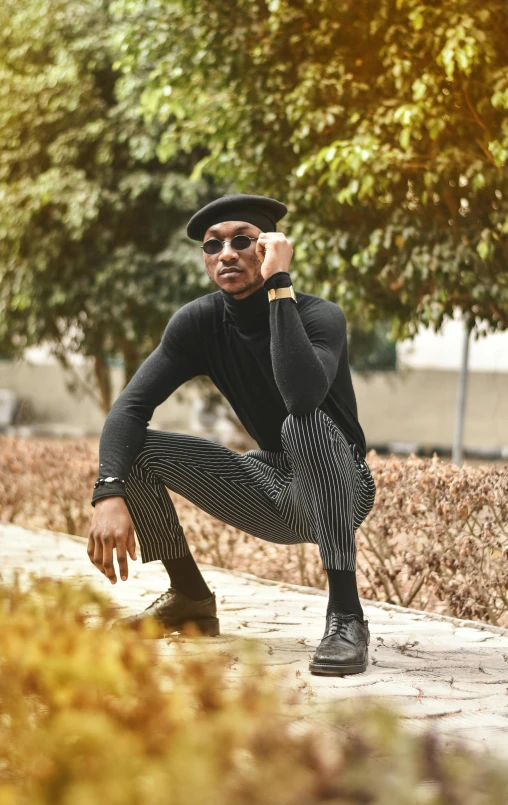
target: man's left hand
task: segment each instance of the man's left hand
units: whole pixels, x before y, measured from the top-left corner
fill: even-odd
[[[276,273],[282,271],[289,272],[289,268],[293,254],[293,246],[283,233],[277,232],[266,232],[259,235],[256,244],[256,253],[261,262],[261,273],[264,280]]]

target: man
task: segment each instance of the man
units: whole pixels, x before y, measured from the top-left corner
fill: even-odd
[[[186,230],[190,238],[200,242],[208,275],[218,290],[184,305],[171,317],[160,342],[116,400],[104,424],[99,449],[99,476],[91,500],[95,508],[88,545],[89,559],[115,584],[114,547],[122,580],[128,577],[127,554],[135,560],[134,527],[138,536],[143,562],[162,560],[172,586],[141,613],[121,620],[124,626],[135,628],[145,619],[153,616],[165,630],[176,630],[191,620],[203,634],[219,634],[215,594],[211,592],[192,557],[168,490],[174,491],[220,520],[257,537],[282,544],[316,542],[330,584],[325,634],[310,663],[311,673],[340,675],[366,671],[370,635],[357,592],[355,531],[371,510],[375,497],[375,484],[365,459],[366,442],[357,417],[357,407],[349,369],[345,317],[340,306],[311,294],[295,292],[289,272],[293,251],[291,243],[275,226],[288,210],[280,201],[257,195],[237,194],[218,198],[192,216]],[[208,375],[228,401],[259,448],[240,454],[209,440],[190,435],[146,429],[155,409],[180,385],[196,375]]]

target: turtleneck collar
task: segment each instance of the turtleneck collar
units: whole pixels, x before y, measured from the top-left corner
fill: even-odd
[[[224,322],[229,319],[234,326],[241,330],[249,330],[260,329],[265,326],[269,326],[269,301],[267,291],[262,285],[258,290],[243,299],[238,300],[227,294],[220,288],[220,292],[224,301],[224,313],[223,320]]]

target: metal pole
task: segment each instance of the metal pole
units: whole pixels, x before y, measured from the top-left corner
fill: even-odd
[[[462,358],[459,379],[457,402],[457,408],[454,440],[452,452],[452,462],[458,466],[461,466],[463,461],[463,439],[466,401],[468,372],[468,360],[470,336],[466,322],[464,322],[464,328]]]

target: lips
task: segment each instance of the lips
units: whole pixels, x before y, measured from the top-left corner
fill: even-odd
[[[229,268],[227,268],[220,271],[220,276],[230,275],[231,276],[235,274],[241,273],[240,269],[233,267]]]

